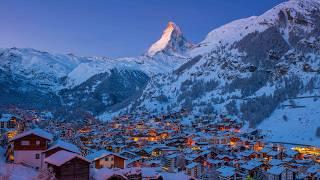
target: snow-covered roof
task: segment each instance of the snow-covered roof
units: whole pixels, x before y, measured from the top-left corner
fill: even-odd
[[[265,147],[259,152],[263,153],[267,153],[271,151],[272,151],[272,149],[267,147]]]
[[[313,174],[319,172],[320,172],[320,166],[318,165],[314,166],[312,166],[306,170],[308,171],[306,172]]]
[[[78,154],[67,151],[61,150],[63,151],[59,151],[44,159],[44,162],[55,165],[56,166],[60,166],[69,161],[75,158],[78,158],[83,160],[89,163],[91,162],[82,156]]]
[[[163,179],[168,180],[187,180],[191,179],[191,177],[187,175],[181,171],[181,172],[172,173],[168,172],[161,172],[161,177],[162,175]]]
[[[195,162],[193,162],[189,164],[185,167],[188,169],[191,169],[197,166],[199,164]]]
[[[208,159],[207,162],[211,164],[218,164],[224,162],[223,160],[212,159]]]
[[[238,154],[245,156],[249,156],[256,153],[255,151],[251,150],[248,150],[244,151]]]
[[[245,164],[241,165],[241,168],[243,168],[247,170],[251,170],[255,168],[260,166],[261,164],[262,166],[262,162],[256,161],[257,160],[252,160],[250,161],[249,161]]]
[[[110,155],[114,155],[124,159],[128,159],[125,157],[120,155],[109,151],[104,150],[100,150],[98,151],[93,153],[86,156],[86,158],[90,160],[90,161],[94,161],[105,157],[106,156]]]
[[[119,171],[115,171],[114,169],[102,168],[97,170],[96,170],[95,174],[93,175],[95,175],[95,179],[100,180],[100,179],[103,180],[107,179],[115,175],[123,177],[125,180],[126,178],[123,174],[123,172]]]
[[[276,156],[280,154],[282,152],[278,151],[270,151],[272,152],[268,152],[267,155],[272,156]]]
[[[17,135],[12,139],[10,140],[13,141],[23,137],[33,134],[46,139],[51,140],[53,139],[53,135],[52,134],[45,131],[39,128],[34,128],[36,129],[32,129],[28,131],[26,131]]]
[[[268,170],[267,173],[270,174],[275,175],[279,175],[286,169],[284,167],[280,166],[274,166]]]
[[[81,152],[79,148],[75,145],[61,140],[57,140],[48,150],[45,151],[48,151],[54,149],[58,147],[62,148],[69,151],[76,153],[81,154]]]
[[[171,154],[167,156],[165,157],[169,159],[175,158],[179,155],[175,153],[173,154]]]
[[[0,120],[0,122],[8,122],[11,118],[13,115],[11,114],[2,114],[0,117],[1,117]]]
[[[104,180],[109,178],[113,176],[120,176],[124,178],[124,179],[128,179],[127,178],[125,175],[137,175],[141,174],[141,169],[134,168],[118,169],[116,168],[112,169],[106,168],[102,168],[100,169],[94,169],[94,179],[99,180]]]
[[[226,177],[230,177],[234,175],[235,173],[235,168],[227,166],[223,166],[218,169],[216,170],[218,171],[220,176]]]
[[[93,153],[86,156],[86,158],[90,160],[90,161],[94,161],[96,160],[104,157],[111,154],[113,152],[111,152],[104,150],[101,150],[97,151]]]
[[[136,158],[128,159],[128,160],[126,164],[128,164],[138,161],[143,159],[140,157],[134,157]]]
[[[277,159],[273,159],[268,163],[273,166],[277,166],[282,164],[285,163],[281,160]]]
[[[286,154],[292,157],[293,156],[297,155],[299,153],[296,151],[291,149],[287,149],[285,152],[285,154]]]
[[[130,151],[124,150],[122,151],[118,154],[125,156],[123,154],[127,153],[132,155],[135,156],[139,156],[135,153]]]

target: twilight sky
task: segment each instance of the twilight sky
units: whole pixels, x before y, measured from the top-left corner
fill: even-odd
[[[181,28],[186,38],[192,42],[197,43],[204,39],[207,34],[215,28],[234,20],[255,15],[259,15],[276,5],[284,1],[282,0],[44,0],[3,0],[0,6],[0,47],[24,47],[37,49],[55,53],[73,53],[77,55],[90,56],[103,56],[114,57],[133,56],[140,55],[147,51],[150,45],[160,38],[162,32],[168,21],[173,21]]]

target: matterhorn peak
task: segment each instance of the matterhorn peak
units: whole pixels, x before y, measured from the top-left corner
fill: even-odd
[[[166,28],[163,32],[161,38],[150,47],[147,53],[147,55],[152,56],[159,52],[174,53],[183,53],[188,49],[192,47],[192,44],[186,40],[183,36],[181,29],[173,22],[169,21]]]

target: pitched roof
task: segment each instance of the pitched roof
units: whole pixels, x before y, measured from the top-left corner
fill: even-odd
[[[36,129],[32,129],[28,131],[26,131],[17,135],[12,139],[10,140],[13,141],[18,139],[32,134],[35,135],[39,136],[48,140],[52,140],[53,139],[53,135],[52,134],[45,131],[39,128],[34,128]]]
[[[58,147],[62,148],[69,151],[76,153],[81,154],[81,152],[79,148],[75,145],[61,140],[57,140],[53,145],[50,146],[52,147],[48,147],[50,148],[45,151],[49,151]]]
[[[298,152],[294,150],[290,149],[288,149],[285,151],[285,155],[286,154],[290,156],[294,156],[298,154]]]
[[[245,164],[244,164],[239,167],[246,169],[247,170],[251,170],[256,168],[263,164],[262,162],[255,160],[251,160],[249,161]]]
[[[86,158],[90,160],[90,161],[94,161],[98,159],[102,158],[110,154],[111,154],[111,152],[104,150],[101,150],[97,151],[93,153],[86,156]]]
[[[277,159],[273,159],[268,163],[273,166],[277,166],[282,164],[285,163],[281,160]]]
[[[0,122],[8,122],[11,118],[13,115],[9,114],[2,114],[1,116],[0,114],[1,119],[0,117]]]
[[[78,158],[83,160],[89,163],[91,162],[85,158],[84,157],[80,155],[75,153],[70,153],[72,152],[61,150],[63,151],[59,151],[44,159],[44,162],[58,166],[60,166],[69,161],[75,158]]]
[[[267,173],[275,175],[279,175],[286,169],[284,167],[280,166],[274,166],[268,170]]]
[[[125,157],[112,152],[104,150],[100,150],[98,151],[93,153],[86,156],[86,158],[90,160],[90,161],[94,161],[102,158],[109,155],[114,155],[124,159],[128,159]]]
[[[282,152],[278,151],[271,151],[267,153],[267,155],[272,156],[276,156],[280,154]]]
[[[234,175],[235,173],[235,168],[227,166],[223,166],[218,169],[216,170],[218,171],[220,176],[226,177],[230,177]]]
[[[191,163],[186,166],[187,169],[191,169],[199,165],[198,163],[194,162]]]
[[[225,162],[223,160],[211,159],[207,159],[207,162],[211,164],[217,164]]]

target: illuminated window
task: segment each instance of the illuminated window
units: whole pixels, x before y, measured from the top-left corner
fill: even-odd
[[[40,141],[38,139],[36,142],[37,147],[38,146],[40,145]]]

